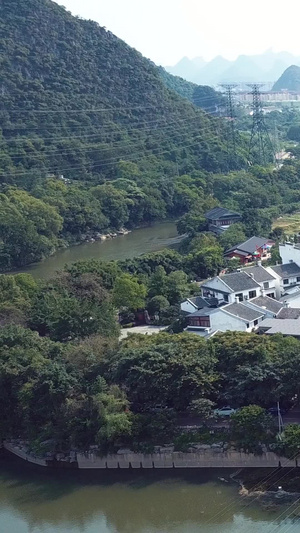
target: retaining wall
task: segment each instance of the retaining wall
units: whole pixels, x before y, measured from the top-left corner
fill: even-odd
[[[238,451],[218,452],[211,450],[202,450],[196,453],[183,453],[179,452],[150,454],[152,455],[136,454],[112,455],[103,458],[99,457],[92,452],[85,454],[77,454],[78,467],[81,469],[127,469],[132,468],[134,469],[141,468],[145,469],[154,468],[164,469],[175,468],[250,468],[269,467],[276,468],[280,466],[285,467],[293,467],[298,466],[296,460],[291,460],[278,456],[270,451],[259,456],[237,452]]]

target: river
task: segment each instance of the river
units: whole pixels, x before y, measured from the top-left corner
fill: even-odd
[[[92,473],[37,470],[23,463],[1,459],[0,464],[0,533],[276,533],[300,533],[300,519],[289,517],[291,510],[266,511],[259,507],[257,503],[241,499],[237,492],[237,485],[229,485],[218,480],[220,475],[228,478],[229,472],[211,470],[182,473],[160,473],[149,471],[145,474],[120,471],[107,473],[101,471]]]
[[[132,258],[140,255],[144,253],[157,251],[167,247],[176,247],[183,237],[178,235],[175,222],[163,222],[152,226],[135,230],[126,235],[103,241],[97,241],[93,243],[85,243],[78,246],[73,246],[69,248],[60,250],[52,256],[40,263],[33,264],[19,271],[20,272],[27,272],[36,278],[46,279],[52,276],[54,272],[64,267],[65,264],[70,263],[84,259],[113,260]]]

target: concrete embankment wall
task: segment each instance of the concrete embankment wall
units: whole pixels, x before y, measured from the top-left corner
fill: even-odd
[[[6,442],[3,443],[3,447],[10,452],[24,460],[37,465],[46,467],[47,465],[46,460],[34,457],[34,456],[28,454],[22,449],[14,445],[13,445],[6,441]]]
[[[285,467],[293,467],[298,466],[296,460],[289,460],[270,452],[265,453],[259,456],[232,451],[216,453],[214,450],[207,450],[195,453],[183,453],[179,452],[155,454],[149,455],[137,454],[112,455],[101,458],[93,453],[83,454],[77,454],[78,467],[81,469],[125,469],[132,468],[137,469],[142,468],[147,469],[158,468],[156,469],[181,468],[252,468],[267,467],[276,468],[280,466]]]

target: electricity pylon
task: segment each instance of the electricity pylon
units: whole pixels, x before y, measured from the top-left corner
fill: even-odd
[[[235,125],[236,117],[234,100],[233,95],[233,89],[238,85],[233,83],[224,83],[220,85],[225,89],[227,98],[227,115],[228,125],[227,146],[228,170],[236,168],[237,161],[236,144],[236,132]]]
[[[275,158],[274,148],[269,135],[265,122],[262,108],[260,87],[265,84],[256,83],[247,85],[252,89],[253,105],[253,119],[249,150],[249,165],[257,164],[266,166],[270,161],[270,155],[275,162]]]

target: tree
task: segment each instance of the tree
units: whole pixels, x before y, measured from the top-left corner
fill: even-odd
[[[188,213],[182,217],[177,223],[177,227],[178,233],[182,235],[186,233],[191,236],[193,236],[200,232],[207,230],[207,222],[203,215],[196,213]]]
[[[256,405],[251,405],[242,408],[231,416],[231,431],[232,437],[237,445],[242,448],[247,452],[256,451],[260,449],[261,444],[267,444],[274,436],[276,432],[274,420],[264,409]]]
[[[211,353],[210,345],[203,339],[186,333],[175,335],[164,333],[146,338],[135,334],[123,342],[119,351],[110,363],[113,380],[126,387],[129,399],[132,403],[134,410],[141,411],[155,407],[157,404],[180,411],[185,411],[193,400],[208,396],[212,392],[216,378],[214,370],[215,360]]]
[[[171,272],[166,278],[165,291],[165,296],[172,306],[179,303],[189,294],[190,290],[188,284],[188,276],[182,271]]]
[[[221,245],[224,249],[226,251],[234,246],[239,244],[245,241],[246,239],[245,229],[243,225],[244,224],[238,223],[231,226],[224,232],[220,235],[219,240],[219,241]]]
[[[116,280],[114,288],[112,292],[113,302],[115,306],[119,308],[126,307],[133,310],[136,310],[145,306],[145,300],[147,292],[145,285],[139,283],[138,279],[134,277],[129,274],[124,274]]]
[[[164,296],[159,295],[152,298],[151,298],[147,305],[147,309],[150,314],[150,315],[154,315],[155,313],[159,313],[166,310],[170,307],[170,303],[169,302]]]
[[[280,446],[281,449],[284,453],[286,457],[293,457],[300,454],[300,424],[290,424],[285,426],[283,436],[282,434],[283,440]]]

